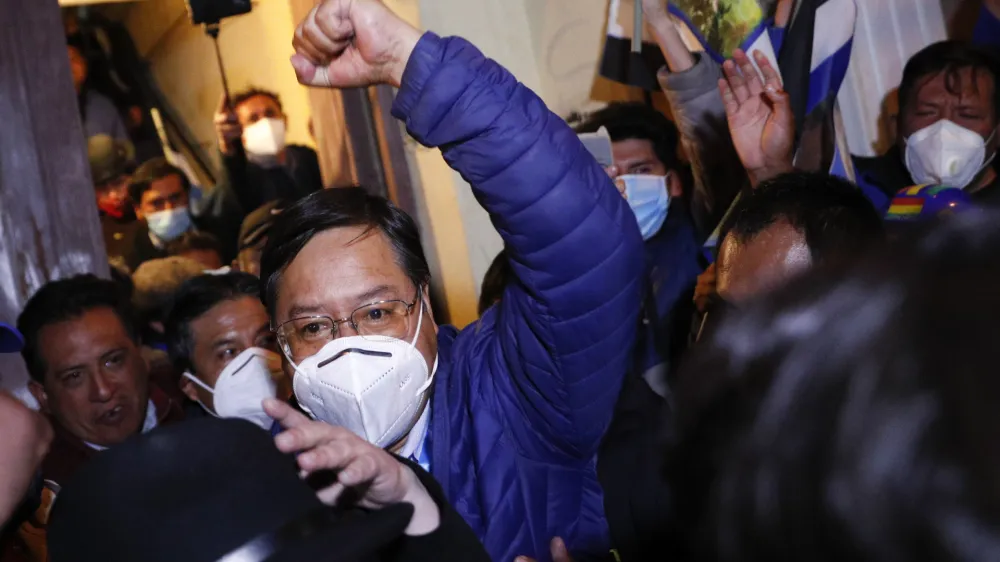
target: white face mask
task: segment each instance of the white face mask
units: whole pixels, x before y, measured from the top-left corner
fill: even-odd
[[[669,198],[666,181],[668,176],[644,175],[622,175],[617,178],[624,183],[626,199],[637,220],[644,240],[648,240],[657,233],[665,222],[669,206]]]
[[[993,158],[994,154],[987,161],[985,157],[985,140],[977,133],[946,119],[942,119],[927,127],[919,130],[906,139],[905,162],[914,182],[918,184],[929,184],[960,188],[968,186]]]
[[[433,380],[425,359],[415,347],[420,332],[423,306],[421,301],[415,334],[411,342],[389,337],[381,338],[354,336],[336,338],[328,343],[317,353],[297,365],[288,357],[295,370],[293,390],[300,407],[316,419],[332,425],[344,427],[378,447],[387,448],[400,441],[418,419],[425,396]]]
[[[249,160],[262,165],[277,164],[277,157],[286,146],[286,126],[283,119],[265,118],[245,128],[243,132],[243,143]]]
[[[236,357],[222,370],[213,389],[189,372],[182,375],[207,391],[213,394],[214,412],[199,401],[203,408],[211,414],[221,418],[232,418],[245,419],[264,429],[269,429],[274,421],[263,411],[262,402],[265,398],[276,398],[276,378],[284,376],[281,367],[281,357],[276,353],[260,348],[253,347],[245,350]]]

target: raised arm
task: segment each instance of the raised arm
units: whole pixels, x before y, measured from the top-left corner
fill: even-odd
[[[682,40],[668,13],[666,0],[643,0],[646,23],[656,39],[668,64],[658,72],[659,83],[667,99],[684,147],[691,164],[695,184],[691,196],[693,217],[701,235],[706,237],[720,220],[738,191],[746,182],[746,177],[739,165],[739,160],[730,138],[723,103],[718,91],[717,83],[722,74],[720,67],[712,58],[702,53],[691,53]]]
[[[378,80],[401,85],[392,112],[422,144],[441,148],[447,162],[467,180],[505,241],[517,282],[505,293],[500,314],[489,328],[496,336],[484,339],[488,372],[480,378],[496,392],[498,409],[519,442],[532,442],[582,459],[592,457],[609,422],[633,344],[641,299],[643,262],[642,244],[634,216],[603,170],[585,149],[571,129],[512,75],[461,38],[442,39],[431,33],[420,35],[377,2],[330,0],[318,9],[316,29],[307,22],[300,33],[305,40],[322,30],[329,46],[343,49],[336,59],[324,58],[323,52],[309,53],[313,61],[296,60],[300,79],[309,84],[362,85]],[[375,30],[391,35],[395,41],[381,41],[364,22],[376,21]],[[318,42],[310,40],[301,45],[306,53]]]

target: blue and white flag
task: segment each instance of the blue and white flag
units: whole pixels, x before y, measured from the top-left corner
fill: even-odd
[[[796,123],[797,143],[796,167],[808,170],[841,170],[847,178],[853,175],[837,167],[845,164],[836,162],[835,153],[839,151],[841,161],[847,156],[846,145],[834,119],[837,96],[846,76],[850,61],[857,11],[855,0],[800,0],[796,15],[785,36],[778,59],[785,90],[789,93]]]

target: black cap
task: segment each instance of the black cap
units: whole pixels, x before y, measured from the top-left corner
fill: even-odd
[[[48,532],[48,552],[51,562],[81,561],[208,562],[228,557],[269,562],[319,560],[357,561],[369,559],[401,538],[414,509],[407,503],[376,511],[331,508],[321,503],[312,489],[300,479],[293,458],[278,451],[268,433],[244,420],[205,418],[164,427],[133,438],[93,458],[62,489],[52,511]]]
[[[88,154],[94,185],[99,185],[115,179],[131,171],[134,167],[135,149],[129,141],[115,139],[108,135],[101,134],[88,138]]]

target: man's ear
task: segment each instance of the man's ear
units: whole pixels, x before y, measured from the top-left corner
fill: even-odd
[[[434,318],[430,300],[429,284],[424,284],[421,288],[421,298],[423,305],[425,319],[429,320],[434,329],[435,335],[438,331],[438,326]]]
[[[181,377],[179,384],[180,389],[187,398],[194,402],[198,402],[199,398],[196,385],[191,380],[186,377]]]
[[[141,207],[133,204],[133,208],[137,219],[141,220],[145,220],[145,216],[141,209]]]
[[[667,175],[667,188],[668,194],[671,199],[679,198],[683,196],[683,186],[680,174],[672,172]]]
[[[47,414],[51,413],[49,405],[48,397],[43,385],[31,379],[28,384],[28,389],[40,406],[41,411]]]

